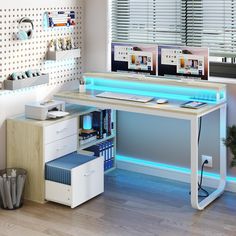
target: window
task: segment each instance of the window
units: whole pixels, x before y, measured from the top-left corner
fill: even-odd
[[[235,36],[236,36],[235,25],[236,15],[234,9],[234,0],[188,0],[186,2],[187,18],[187,31],[186,29],[187,44],[191,46],[205,46],[210,48],[210,54],[215,57],[232,57],[236,56],[236,49],[235,45],[236,41]]]
[[[210,50],[211,61],[216,62],[226,62],[235,63],[236,51],[236,0],[112,0],[112,41],[135,42],[178,45],[199,46],[208,47]],[[228,66],[226,72],[230,71]],[[231,69],[231,74],[234,74]],[[215,66],[211,68],[217,68]]]
[[[182,28],[184,18],[182,16],[182,0],[113,0],[112,7],[112,37],[113,41],[124,41],[141,42],[148,43],[171,44],[183,44],[185,37],[184,33],[185,27]]]

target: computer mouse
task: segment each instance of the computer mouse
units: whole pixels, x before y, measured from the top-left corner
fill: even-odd
[[[156,102],[158,104],[164,104],[168,103],[168,99],[157,99]]]

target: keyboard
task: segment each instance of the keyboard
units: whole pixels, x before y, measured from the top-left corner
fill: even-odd
[[[120,93],[110,92],[102,92],[104,93],[97,94],[96,97],[106,98],[122,100],[133,101],[137,102],[146,103],[154,99],[154,97],[144,96],[129,94]]]

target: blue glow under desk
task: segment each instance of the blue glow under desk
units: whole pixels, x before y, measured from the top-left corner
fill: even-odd
[[[221,140],[226,137],[226,85],[199,81],[180,81],[155,78],[140,77],[136,78],[130,75],[107,73],[89,73],[84,76],[86,81],[87,93],[80,93],[77,91],[68,91],[57,93],[54,98],[66,101],[68,103],[94,107],[101,109],[110,109],[167,117],[186,120],[190,122],[191,168],[191,201],[192,207],[199,210],[203,210],[207,206],[223,193],[226,185],[226,149]],[[199,118],[203,117],[208,114],[220,109],[220,138],[220,178],[218,188],[206,198],[199,202],[198,197],[198,147]],[[95,95],[104,91],[110,91],[152,96],[159,98],[165,98],[169,99],[169,103],[160,105],[153,101],[147,103],[143,103],[104,98],[97,97]],[[179,107],[183,102],[188,100],[203,101],[209,104],[199,109],[191,109]]]

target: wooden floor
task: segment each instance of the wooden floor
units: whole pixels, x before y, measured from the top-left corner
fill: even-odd
[[[10,211],[0,210],[0,236],[39,236],[37,235],[69,236],[73,235],[80,236],[111,236],[115,235],[126,236],[147,236],[151,235],[178,236],[192,236],[196,235],[217,236],[219,235],[236,236],[236,194],[226,193],[209,207],[205,210],[201,212],[192,209],[190,205],[189,192],[189,185],[181,183],[121,170],[116,170],[106,176],[105,185],[106,190],[104,194],[73,210],[65,206],[49,203],[42,205],[26,201],[24,207],[16,211]]]

